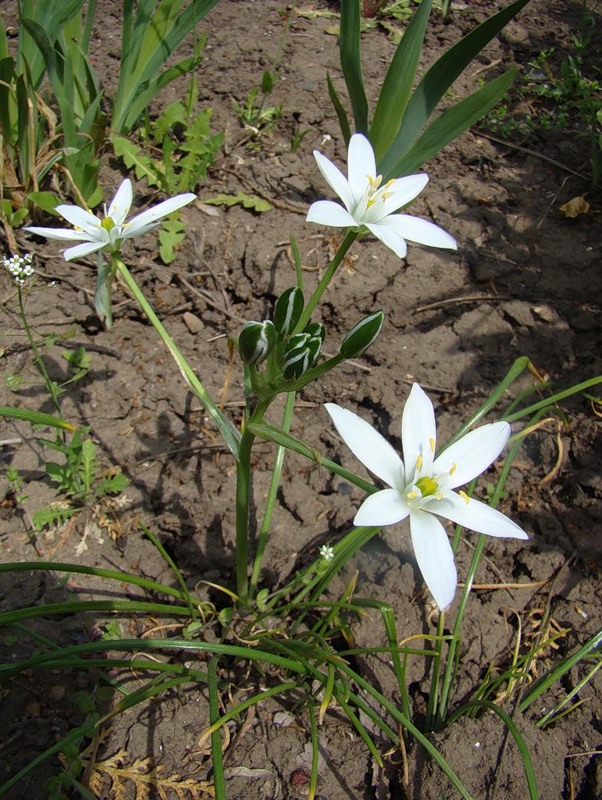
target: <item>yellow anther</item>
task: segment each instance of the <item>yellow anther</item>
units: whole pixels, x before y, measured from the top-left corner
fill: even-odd
[[[453,463],[449,471],[449,475],[452,476],[455,472],[457,468],[457,464]]]
[[[422,456],[419,454],[416,459],[416,470],[419,471],[422,469],[423,461]]]
[[[412,500],[418,497],[418,492],[414,491],[412,491],[407,494],[407,499]]]
[[[429,446],[432,454],[434,454],[435,450],[435,439],[431,437],[430,439],[429,437]]]
[[[460,490],[459,492],[460,496],[464,499],[465,503],[468,505],[470,501],[470,498],[464,491]]]
[[[443,493],[439,492],[436,496],[437,501],[438,500],[442,500],[443,498]]]

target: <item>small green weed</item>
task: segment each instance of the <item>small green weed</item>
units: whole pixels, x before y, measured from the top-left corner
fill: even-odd
[[[241,124],[246,128],[250,129],[256,134],[265,133],[272,129],[277,122],[282,116],[283,108],[281,104],[274,106],[266,106],[267,97],[271,95],[278,78],[277,73],[266,70],[263,74],[260,85],[254,86],[249,92],[244,102],[239,104],[235,103],[235,108]]]
[[[156,186],[169,196],[197,189],[198,185],[206,179],[208,169],[213,163],[223,141],[223,133],[214,134],[211,130],[212,109],[204,109],[195,114],[189,111],[181,101],[167,105],[156,120],[148,121],[140,133],[140,143],[134,142],[132,138],[114,134],[111,139],[116,155],[122,158],[127,168],[134,169],[137,179],[145,178],[150,186]],[[182,241],[184,227],[178,210],[164,220],[160,234],[160,257],[165,264],[171,263],[176,257],[176,251]]]
[[[595,187],[602,178],[602,81],[599,68],[590,67],[596,62],[596,45],[593,39],[595,22],[593,16],[584,11],[581,34],[573,36],[573,52],[565,57],[559,64],[555,63],[555,48],[544,49],[531,61],[523,74],[521,83],[512,90],[510,100],[499,104],[485,119],[483,126],[504,138],[525,137],[550,131],[561,131],[577,140],[585,141],[589,145],[592,183]],[[530,111],[522,114],[512,111],[518,102],[526,103]]]

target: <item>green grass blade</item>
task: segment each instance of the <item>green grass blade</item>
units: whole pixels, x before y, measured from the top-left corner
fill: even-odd
[[[218,728],[211,733],[211,743],[213,776],[215,795],[215,800],[226,800],[226,790],[220,730]],[[219,718],[220,695],[217,677],[218,657],[213,657],[209,662],[208,676],[209,710],[211,727]]]
[[[503,418],[510,423],[526,417],[530,416],[537,411],[551,406],[566,398],[575,394],[581,393],[592,387],[602,383],[602,376],[597,376],[556,393],[550,397],[536,403],[526,408],[505,416]]]
[[[403,119],[413,86],[432,5],[431,0],[423,0],[414,14],[390,64],[382,86],[370,128],[370,139],[378,162],[385,154],[395,137]]]
[[[486,700],[476,700],[468,703],[461,707],[449,720],[450,724],[472,708],[486,708],[494,712],[502,721],[514,739],[519,751],[525,772],[528,786],[530,800],[540,800],[540,797],[536,782],[534,766],[527,746],[518,728],[512,719],[506,712],[493,702]]]
[[[135,652],[159,650],[164,652],[221,654],[244,660],[262,662],[301,675],[306,675],[308,671],[307,665],[295,659],[257,648],[172,638],[173,639],[138,639],[104,640],[89,642],[62,648],[63,657],[77,656],[81,654],[118,651],[130,651]],[[35,656],[17,665],[11,664],[0,666],[0,678],[5,679],[15,673],[28,669],[44,668],[47,662],[55,662],[57,652],[52,652]],[[187,615],[187,609],[183,609],[183,613]],[[44,611],[42,606],[38,611]]]
[[[484,116],[505,94],[516,77],[517,70],[512,68],[443,113],[431,123],[419,140],[390,168],[381,167],[384,180],[413,173],[427,161],[468,128]],[[385,160],[389,161],[390,150]]]
[[[394,175],[393,167],[413,144],[440,100],[452,84],[474,58],[499,31],[524,7],[529,0],[517,0],[488,19],[452,47],[431,66],[423,78],[410,99],[402,124],[394,141],[379,166],[379,171],[384,175]]]
[[[339,44],[341,64],[354,116],[356,132],[368,134],[368,103],[363,82],[360,49],[360,5],[359,0],[342,0]]]
[[[564,659],[537,680],[528,690],[522,700],[518,708],[522,712],[526,711],[535,700],[536,700],[575,666],[584,659],[597,654],[596,650],[602,652],[602,630],[600,630],[589,639],[578,651]]]
[[[172,587],[141,577],[117,570],[109,570],[70,563],[43,561],[28,562],[0,563],[0,574],[6,572],[54,571],[56,573],[73,573],[94,576],[123,583],[135,585],[152,592],[156,592],[182,600],[186,600],[188,596],[183,596],[181,591]],[[41,612],[44,607],[40,607]]]

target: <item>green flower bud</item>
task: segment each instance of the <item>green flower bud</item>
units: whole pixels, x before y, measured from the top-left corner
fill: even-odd
[[[289,352],[303,347],[308,343],[311,338],[310,334],[303,332],[294,335],[290,337],[286,345],[285,352]]]
[[[283,335],[288,335],[293,331],[302,313],[304,306],[304,299],[302,291],[297,287],[293,287],[286,290],[277,301],[274,310],[274,324],[278,332]]]
[[[315,337],[320,338],[321,342],[323,343],[326,334],[324,326],[320,323],[309,323],[305,328],[303,332],[309,334],[312,338]]]
[[[340,353],[346,358],[355,358],[362,355],[373,343],[377,338],[383,325],[384,315],[382,311],[377,311],[364,318],[353,327],[345,337],[340,348]]]
[[[318,336],[311,336],[306,333],[292,336],[285,351],[282,369],[283,375],[285,379],[298,378],[311,367],[315,364],[320,354],[322,343],[322,339]]]
[[[239,336],[238,343],[238,348],[242,361],[248,365],[260,365],[267,357],[276,343],[277,337],[277,332],[272,322],[268,320],[263,322],[252,321],[245,324]]]

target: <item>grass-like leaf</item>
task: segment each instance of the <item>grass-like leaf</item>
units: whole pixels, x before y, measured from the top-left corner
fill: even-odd
[[[401,125],[394,140],[379,165],[379,171],[385,176],[398,176],[405,173],[397,173],[394,167],[414,144],[417,137],[441,99],[456,79],[473,59],[502,28],[524,7],[529,0],[517,0],[488,19],[447,51],[429,69],[414,92],[409,102]]]
[[[360,5],[358,0],[341,0],[341,18],[339,43],[341,64],[354,116],[356,132],[368,134],[368,103],[363,82],[360,49]]]
[[[370,128],[370,140],[373,146],[378,162],[387,151],[395,137],[403,119],[413,86],[432,5],[431,0],[423,0],[412,18],[391,62],[382,86]]]

